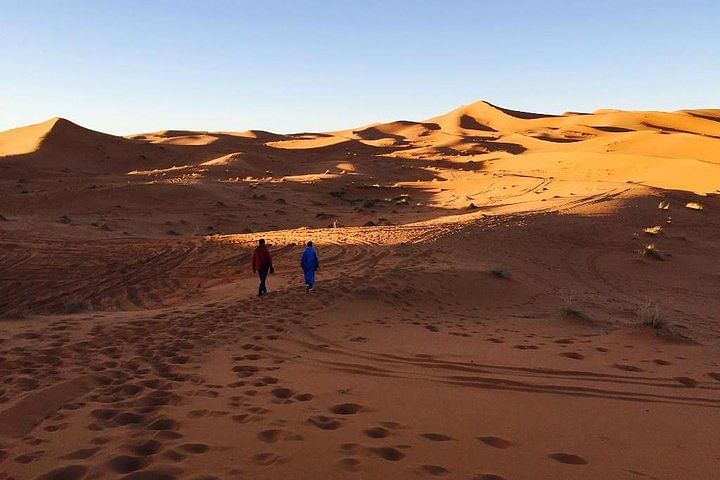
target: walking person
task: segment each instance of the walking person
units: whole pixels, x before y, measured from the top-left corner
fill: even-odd
[[[274,269],[272,263],[272,257],[265,243],[265,239],[261,238],[258,242],[258,246],[254,251],[252,257],[252,265],[253,273],[258,273],[260,281],[258,293],[259,297],[267,294],[266,281],[268,274],[274,274]]]
[[[319,261],[318,256],[312,241],[308,241],[301,257],[300,264],[303,270],[306,290],[308,291],[312,291],[315,283],[315,273],[319,268]]]

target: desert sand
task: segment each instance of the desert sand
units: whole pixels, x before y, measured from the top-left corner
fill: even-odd
[[[423,121],[397,121],[326,133],[164,131],[120,137],[92,131],[60,117],[0,134],[0,478],[60,480],[288,479],[718,479],[720,464],[720,109],[665,112],[607,110],[551,115],[514,111],[480,101]],[[256,298],[257,280],[249,268],[252,250],[259,237],[266,238],[276,261],[267,298]],[[314,241],[322,261],[315,292],[305,293],[298,262],[303,243]]]

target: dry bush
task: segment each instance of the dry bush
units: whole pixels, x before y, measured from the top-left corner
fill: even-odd
[[[495,266],[491,271],[492,275],[496,276],[494,277],[505,279],[510,278],[510,275],[509,271],[505,268],[501,266]]]
[[[653,300],[648,299],[638,307],[637,314],[639,320],[642,325],[651,327],[657,330],[663,329],[665,326],[665,321],[660,306]]]
[[[656,248],[655,244],[648,244],[644,247],[643,251],[643,255],[648,256],[656,260],[660,260],[660,261],[664,260],[664,255]]]
[[[562,290],[559,293],[559,295],[563,305],[561,310],[564,315],[579,318],[585,318],[585,314],[578,309],[575,304],[575,296],[570,292]]]

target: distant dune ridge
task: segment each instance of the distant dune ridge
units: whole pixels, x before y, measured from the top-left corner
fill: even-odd
[[[720,109],[649,112],[612,110],[554,115],[516,111],[479,101],[423,121],[402,120],[325,133],[220,132],[169,130],[119,137],[90,130],[60,118],[0,133],[0,478],[46,480],[441,479],[504,480],[717,479],[720,413]],[[256,298],[258,279],[249,266],[258,238],[267,239],[276,272],[268,278],[269,296]],[[319,249],[320,265],[314,292],[306,292],[298,261],[308,239]]]
[[[283,135],[260,131],[230,133],[216,132],[166,131],[121,137],[95,132],[61,118],[54,118],[42,123],[0,132],[0,156],[5,157],[0,165],[6,169],[16,168],[43,171],[77,169],[89,173],[122,172],[163,168],[177,164],[181,158],[193,166],[228,154],[240,151],[261,154],[274,150],[335,150],[363,148],[365,152],[430,158],[434,155],[479,155],[493,152],[531,156],[549,152],[587,154],[589,159],[605,153],[634,155],[641,164],[654,157],[704,161],[705,167],[687,161],[682,167],[693,177],[696,171],[709,171],[709,165],[717,165],[720,148],[720,109],[684,110],[673,112],[600,110],[591,114],[573,113],[554,115],[522,112],[499,107],[485,101],[479,101],[422,122],[400,121],[372,125],[351,130],[317,134],[309,133]],[[701,181],[693,190],[714,191]]]

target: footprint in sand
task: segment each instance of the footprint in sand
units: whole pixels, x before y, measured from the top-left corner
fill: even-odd
[[[311,416],[308,420],[309,423],[320,429],[325,430],[335,430],[340,428],[341,424],[338,420],[322,415],[318,415],[316,416]]]
[[[373,455],[388,461],[398,461],[404,458],[406,455],[399,450],[393,447],[375,447],[367,449],[369,450],[367,451]]]
[[[484,436],[482,437],[478,437],[478,440],[492,447],[500,449],[507,449],[516,445],[512,442],[499,437],[489,436]]]
[[[446,475],[451,472],[446,469],[440,466],[436,465],[423,465],[418,468],[418,472],[423,475],[434,476],[441,476]]]
[[[84,477],[88,469],[82,465],[69,465],[67,466],[61,467],[48,472],[37,477],[37,480],[78,480]]]
[[[282,440],[289,441],[299,441],[303,440],[303,436],[295,433],[279,429],[271,429],[262,431],[258,434],[258,438],[262,441],[266,443],[274,443],[278,442]]]
[[[278,388],[274,389],[270,392],[275,398],[283,400],[289,399],[291,397],[295,394],[293,391],[287,388]]]
[[[34,452],[20,455],[14,458],[15,462],[23,464],[27,464],[32,462],[43,455],[44,451],[38,451]]]
[[[352,415],[364,410],[363,406],[352,403],[346,403],[342,404],[336,405],[330,408],[330,412],[341,415]]]
[[[154,439],[149,439],[143,442],[134,443],[125,445],[124,449],[138,456],[145,457],[153,455],[159,452],[164,444]]]
[[[172,449],[165,451],[163,455],[165,458],[174,462],[180,462],[186,459],[187,455],[184,454],[173,449]]]
[[[588,461],[581,457],[573,454],[559,452],[548,455],[548,457],[560,463],[572,465],[584,465],[588,464]]]
[[[262,453],[256,454],[251,457],[252,462],[260,466],[270,466],[270,465],[283,463],[288,460],[284,457],[269,452],[267,453]]]
[[[390,431],[382,427],[373,427],[364,430],[364,434],[369,437],[377,439],[384,438],[392,434]]]
[[[121,426],[131,424],[137,424],[142,423],[146,418],[142,415],[130,412],[123,412],[118,415],[113,419],[116,424]]]
[[[581,360],[585,358],[585,356],[577,352],[565,352],[560,354],[560,355],[565,357],[568,358],[576,360]]]
[[[478,474],[473,477],[473,480],[506,480],[505,478],[495,474],[485,473],[487,474]]]
[[[420,434],[420,436],[428,440],[437,442],[441,442],[455,440],[451,437],[443,434],[437,433],[422,433],[424,434]]]
[[[127,455],[120,455],[110,459],[107,464],[111,470],[116,473],[130,473],[142,469],[148,464],[149,460],[147,457],[135,457]]]
[[[179,423],[174,420],[169,418],[159,418],[151,423],[147,428],[150,430],[162,431],[165,430],[173,430],[177,428]]]
[[[199,443],[187,443],[179,446],[178,448],[184,452],[194,454],[200,454],[205,453],[209,450],[209,446],[205,444]]]

